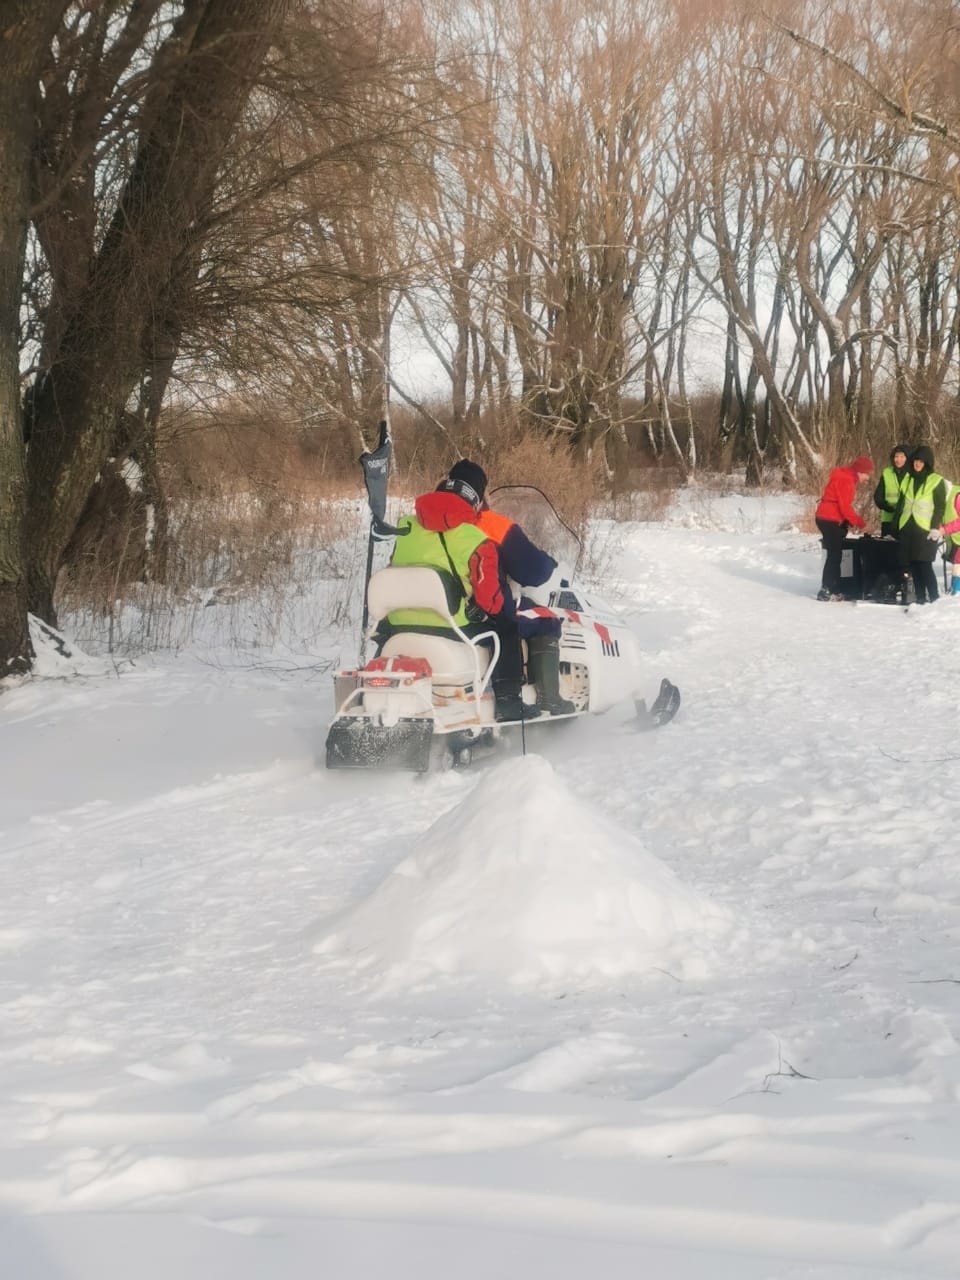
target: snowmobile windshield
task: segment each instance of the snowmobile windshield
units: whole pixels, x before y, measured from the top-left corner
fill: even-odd
[[[581,550],[581,542],[576,534],[560,517],[546,496],[537,488],[530,486],[503,486],[490,491],[486,498],[491,509],[515,521],[535,544],[555,559],[566,577],[573,578],[577,567]]]

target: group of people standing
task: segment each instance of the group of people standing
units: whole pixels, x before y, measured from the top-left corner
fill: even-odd
[[[941,543],[947,542],[946,558],[960,567],[960,488],[936,472],[933,451],[928,445],[910,446],[898,443],[891,451],[889,464],[883,468],[873,497],[880,514],[880,537],[897,539],[900,571],[905,582],[911,582],[916,602],[922,604],[938,600],[939,592],[934,562]],[[843,545],[849,529],[866,530],[866,520],[853,508],[858,485],[868,480],[874,471],[873,461],[864,454],[846,466],[833,469],[814,515],[826,554],[819,600],[844,600],[841,585],[841,565]]]

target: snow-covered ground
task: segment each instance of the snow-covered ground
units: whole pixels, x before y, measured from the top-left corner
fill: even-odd
[[[960,599],[913,611],[815,603],[821,556],[815,538],[791,528],[792,501],[692,495],[662,523],[600,527],[607,596],[629,619],[649,655],[650,692],[667,673],[684,691],[677,721],[653,735],[630,732],[627,707],[589,721],[529,729],[526,759],[506,752],[471,770],[430,776],[327,774],[317,765],[333,696],[317,656],[356,656],[351,633],[319,635],[311,656],[203,648],[128,662],[45,654],[40,677],[0,696],[0,1272],[5,1280],[582,1280],[863,1280],[960,1275],[960,841],[957,663]]]

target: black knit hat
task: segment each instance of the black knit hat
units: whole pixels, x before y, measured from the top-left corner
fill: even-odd
[[[918,460],[922,461],[931,472],[934,467],[934,454],[932,448],[927,445],[920,445],[915,448],[910,456],[909,460],[910,464]]]
[[[462,458],[450,468],[447,479],[438,486],[439,491],[454,492],[471,504],[478,511],[482,505],[487,483],[486,474],[478,464]]]
[[[487,484],[486,474],[480,465],[466,459],[461,459],[452,466],[448,474],[450,479],[465,481],[475,490],[482,501],[484,496]]]

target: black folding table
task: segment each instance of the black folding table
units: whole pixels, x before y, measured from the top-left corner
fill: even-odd
[[[841,593],[850,599],[896,600],[896,594],[903,571],[899,556],[899,542],[893,537],[878,538],[866,536],[862,537],[848,537],[844,540],[841,567]]]

